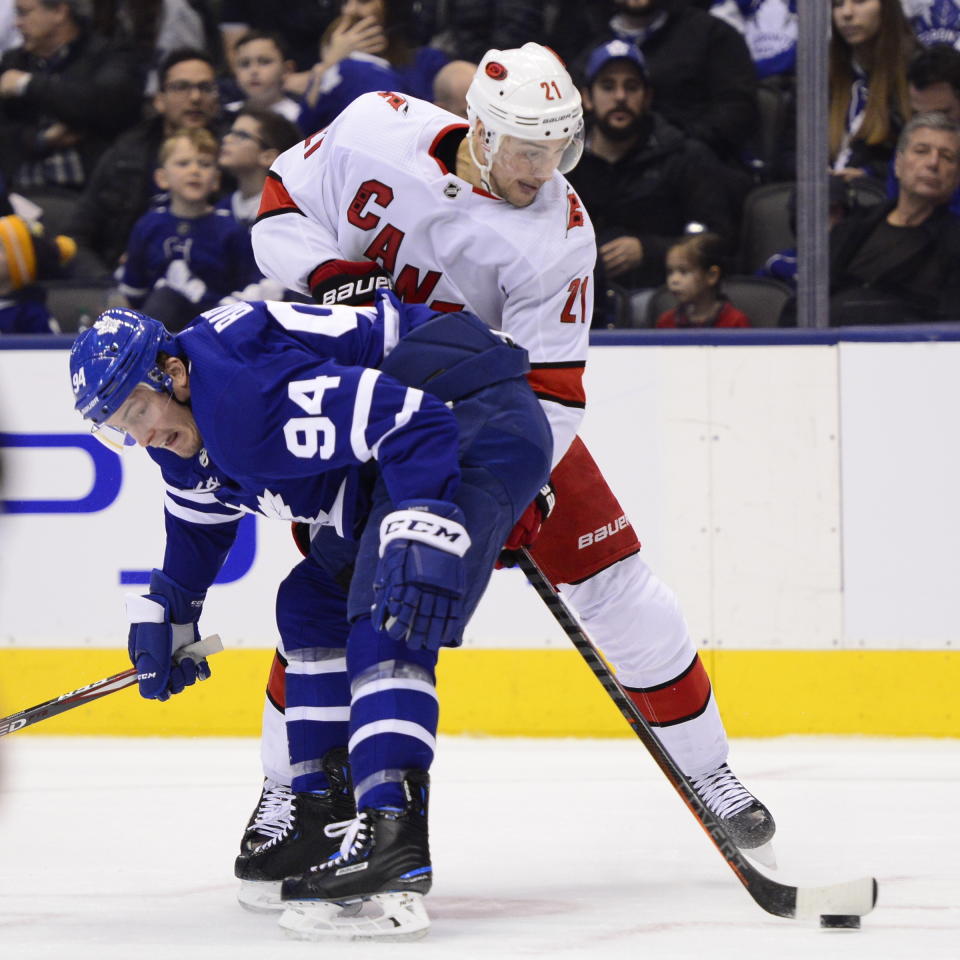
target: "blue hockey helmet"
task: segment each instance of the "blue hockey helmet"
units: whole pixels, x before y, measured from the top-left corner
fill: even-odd
[[[176,353],[173,337],[158,320],[127,308],[111,308],[101,313],[92,327],[79,334],[70,353],[70,373],[76,408],[84,418],[93,422],[95,432],[99,434],[103,429],[106,421],[126,400],[137,385],[141,383],[158,392],[173,393],[172,379],[158,366],[158,351]],[[111,446],[117,446],[117,438],[102,437]]]

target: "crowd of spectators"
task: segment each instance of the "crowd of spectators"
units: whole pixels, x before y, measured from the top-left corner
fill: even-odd
[[[762,185],[794,178],[791,135],[796,105],[795,72],[800,4],[795,0],[493,0],[287,0],[282,4],[226,0],[0,0],[0,229],[0,332],[34,332],[43,325],[43,283],[58,277],[115,285],[115,301],[148,305],[175,328],[195,307],[256,290],[274,296],[292,295],[263,283],[249,254],[249,232],[267,171],[278,154],[321,128],[362,92],[387,89],[430,100],[465,117],[465,93],[482,52],[538,39],[562,55],[581,87],[587,122],[586,150],[569,177],[597,229],[595,325],[664,325],[663,316],[649,314],[654,295],[675,287],[682,259],[703,282],[701,310],[677,302],[673,326],[731,325],[719,277],[738,270],[745,199]],[[904,322],[960,318],[960,283],[954,282],[955,218],[960,211],[960,0],[831,0],[827,130],[831,179],[831,323]],[[762,276],[789,287],[796,278],[796,248],[786,241],[770,251]],[[37,249],[14,287],[7,262],[14,247]],[[843,185],[875,184],[879,203],[863,204],[864,192]],[[194,203],[184,191],[207,190]],[[181,171],[169,165],[189,153]]]

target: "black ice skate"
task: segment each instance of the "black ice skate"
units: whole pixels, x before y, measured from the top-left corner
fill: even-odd
[[[280,896],[281,881],[286,877],[300,874],[334,854],[339,843],[324,832],[327,825],[354,817],[355,811],[345,748],[329,751],[322,761],[331,789],[322,793],[295,793],[287,787],[266,779],[258,805],[250,819],[241,842],[241,851],[235,862],[235,875],[242,881],[238,899],[243,906],[255,911],[276,911],[284,909]]]
[[[720,818],[737,847],[766,866],[775,867],[776,862],[770,842],[775,834],[776,826],[773,818],[768,809],[743,786],[725,763],[711,772],[691,779],[691,783],[708,808]]]
[[[406,800],[403,810],[364,809],[351,821],[327,827],[327,835],[343,837],[339,854],[299,876],[286,879],[282,885],[282,899],[287,908],[279,921],[286,934],[299,939],[416,939],[425,935],[431,924],[421,901],[432,885],[432,870],[429,851],[427,817],[428,773],[411,770],[403,782]]]

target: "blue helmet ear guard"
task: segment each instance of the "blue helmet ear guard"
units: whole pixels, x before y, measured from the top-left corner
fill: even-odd
[[[158,351],[176,354],[174,339],[159,321],[142,313],[124,308],[110,308],[99,315],[92,327],[79,334],[70,353],[70,373],[76,408],[84,418],[93,422],[95,430],[117,411],[138,384],[143,384],[158,392],[173,393],[172,379],[158,366]]]

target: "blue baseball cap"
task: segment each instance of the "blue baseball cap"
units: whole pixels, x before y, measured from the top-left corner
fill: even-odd
[[[645,58],[635,43],[617,38],[607,42],[592,51],[587,61],[585,69],[585,78],[588,85],[593,83],[600,71],[610,62],[616,60],[627,60],[634,64],[645,81],[648,79]]]

